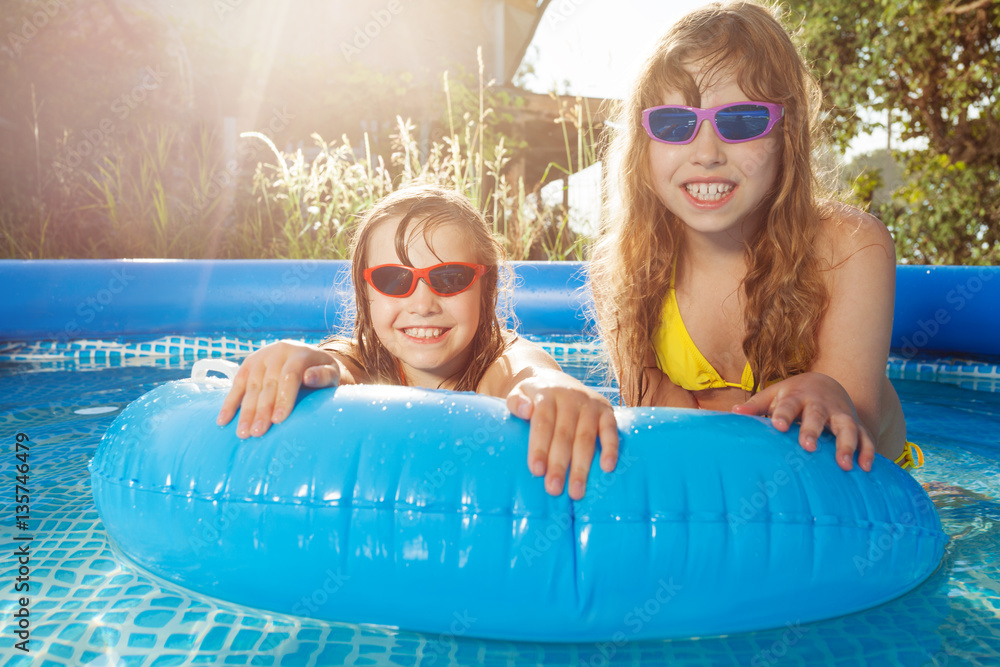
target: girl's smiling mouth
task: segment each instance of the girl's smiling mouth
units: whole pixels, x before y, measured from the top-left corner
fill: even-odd
[[[684,189],[689,197],[700,203],[708,203],[719,202],[727,198],[736,188],[735,184],[722,182],[691,182],[684,184]]]
[[[449,328],[429,327],[411,327],[401,329],[403,334],[410,338],[425,342],[435,342],[440,339],[450,330]]]

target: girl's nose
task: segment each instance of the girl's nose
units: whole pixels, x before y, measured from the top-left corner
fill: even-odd
[[[419,279],[413,293],[407,299],[407,306],[410,311],[416,314],[423,315],[433,314],[440,311],[440,297],[433,293],[430,288],[423,279]]]
[[[692,143],[693,150],[692,161],[703,166],[714,166],[725,162],[724,150],[722,141],[717,134],[714,125],[708,120],[703,120]]]

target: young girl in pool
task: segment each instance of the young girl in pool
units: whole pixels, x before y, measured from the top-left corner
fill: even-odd
[[[606,472],[615,469],[619,439],[613,409],[606,398],[565,373],[542,348],[516,336],[499,323],[496,312],[504,249],[491,233],[481,214],[461,194],[423,185],[398,191],[371,208],[356,229],[350,251],[357,308],[353,340],[333,339],[317,347],[287,340],[268,345],[245,358],[219,413],[218,424],[228,424],[239,409],[238,436],[260,436],[291,413],[300,386],[315,388],[358,383],[377,383],[470,391],[505,398],[512,414],[530,421],[528,465],[535,476],[545,475],[545,489],[554,496],[561,493],[569,471],[569,495],[576,500],[583,496],[598,435],[602,446],[600,465]]]
[[[908,467],[920,451],[906,443],[901,403],[885,375],[893,314],[895,259],[893,240],[879,220],[857,209],[818,197],[810,150],[821,95],[785,30],[767,8],[748,2],[708,5],[684,17],[660,40],[622,106],[607,161],[613,169],[609,183],[608,218],[594,252],[591,275],[598,320],[625,403],[729,410],[748,415],[767,414],[779,431],[800,420],[800,445],[811,452],[825,427],[836,436],[836,461],[847,471],[857,451],[859,466],[869,471],[876,451]]]

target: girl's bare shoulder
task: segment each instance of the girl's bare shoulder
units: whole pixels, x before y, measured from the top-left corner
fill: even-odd
[[[822,201],[819,206],[820,214],[817,242],[821,258],[830,262],[831,268],[836,268],[856,256],[868,258],[872,261],[888,259],[895,265],[895,248],[893,240],[885,225],[876,217],[855,207],[836,201]]]
[[[559,370],[559,365],[540,345],[515,335],[511,331],[508,335],[508,345],[504,351],[487,369],[477,388],[477,393],[501,397],[506,397],[514,385],[537,370],[545,368]]]

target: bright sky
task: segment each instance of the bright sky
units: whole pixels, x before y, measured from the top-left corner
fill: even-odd
[[[560,92],[585,96],[615,98],[623,97],[640,65],[658,39],[678,18],[710,0],[552,0],[535,34],[527,56],[535,62],[536,74],[527,87],[538,92],[548,92],[555,88]]]
[[[525,81],[526,88],[545,94],[555,89],[560,93],[605,98],[620,98],[625,95],[639,67],[658,39],[680,17],[711,0],[553,0],[545,13],[526,56],[535,65],[535,75]],[[856,138],[847,157],[886,146],[886,136],[883,130],[874,135]]]

